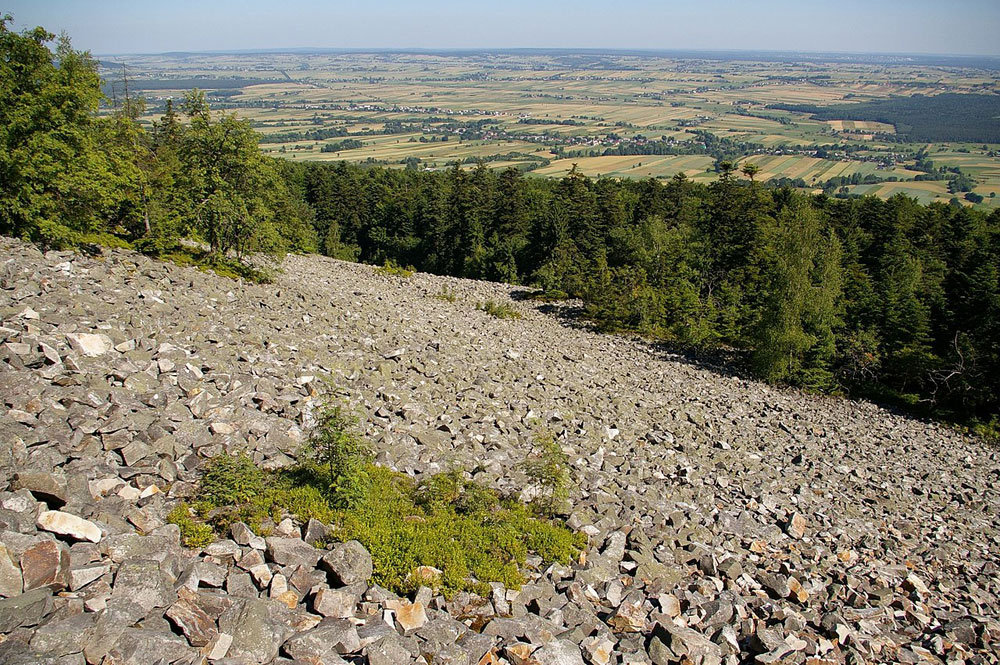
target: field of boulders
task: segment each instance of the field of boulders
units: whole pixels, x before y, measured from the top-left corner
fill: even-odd
[[[42,251],[19,241],[0,238],[0,663],[15,665],[263,664],[588,665],[788,663],[1000,663],[1000,452],[986,442],[864,402],[810,395],[763,384],[634,338],[596,334],[567,314],[568,306],[536,304],[520,287],[419,274],[406,277],[316,256],[288,256],[272,284],[250,284],[116,250],[92,255]],[[204,548],[186,548],[167,516],[178,504],[198,499],[200,469],[220,454],[244,452],[266,470],[289,468],[310,435],[316,407],[333,399],[354,412],[379,464],[418,478],[457,467],[476,482],[528,501],[538,492],[522,468],[541,432],[554,434],[572,469],[566,524],[588,536],[589,546],[571,566],[529,557],[525,586],[443,596],[427,585],[405,598],[371,583],[373,556],[357,541],[339,542],[329,525],[283,518],[263,535],[238,522]],[[523,316],[499,319],[480,309],[484,302],[501,303]]]

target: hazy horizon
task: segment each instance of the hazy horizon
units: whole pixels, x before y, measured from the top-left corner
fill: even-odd
[[[930,0],[857,0],[825,1],[761,0],[754,4],[729,0],[705,0],[699,3],[641,0],[611,6],[591,0],[509,1],[501,5],[473,6],[453,0],[428,0],[422,3],[387,0],[377,3],[298,1],[275,6],[262,0],[202,2],[179,0],[169,5],[108,0],[9,0],[0,10],[13,15],[16,31],[40,25],[53,32],[67,31],[75,47],[100,55],[287,50],[291,49],[388,50],[504,50],[527,49],[659,51],[753,51],[819,53],[1000,56],[1000,4],[991,0],[959,0],[945,4]]]

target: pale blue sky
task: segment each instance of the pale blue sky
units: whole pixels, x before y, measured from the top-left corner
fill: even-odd
[[[41,25],[53,32],[68,31],[76,47],[96,54],[301,47],[354,48],[461,48],[522,47],[775,50],[981,54],[1000,55],[1000,0],[660,0],[494,0],[488,3],[469,0],[370,0],[363,2],[304,0],[0,0],[0,13],[13,13],[16,27]]]

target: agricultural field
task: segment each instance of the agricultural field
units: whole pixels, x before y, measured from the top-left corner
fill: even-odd
[[[500,51],[449,53],[411,52],[326,52],[136,55],[101,59],[102,73],[111,99],[123,94],[124,81],[147,100],[146,122],[152,123],[162,114],[167,99],[180,100],[193,86],[204,90],[214,109],[248,119],[263,136],[261,150],[287,159],[376,163],[401,168],[440,169],[483,162],[491,168],[517,168],[540,177],[562,177],[574,166],[591,177],[668,179],[680,172],[700,182],[714,179],[722,162],[758,164],[758,181],[772,181],[839,196],[907,194],[923,201],[951,201],[987,207],[1000,206],[1000,143],[909,142],[905,125],[887,121],[828,117],[814,108],[846,108],[947,94],[1000,95],[1000,62],[976,60],[942,63],[909,59],[824,61],[819,57],[732,60],[710,54],[600,53]],[[971,194],[948,182],[960,177],[972,183]],[[985,132],[1000,118],[985,118]]]

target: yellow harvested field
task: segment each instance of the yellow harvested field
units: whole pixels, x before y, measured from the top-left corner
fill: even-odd
[[[702,174],[712,167],[713,161],[711,157],[696,155],[694,156],[612,156],[586,157],[556,160],[548,166],[540,168],[531,173],[538,175],[560,177],[570,172],[575,163],[580,172],[591,177],[606,176],[640,178],[656,177],[667,178],[682,172],[691,177]]]
[[[835,131],[840,132],[872,133],[895,134],[895,128],[893,125],[871,121],[861,121],[833,120],[825,122]]]

